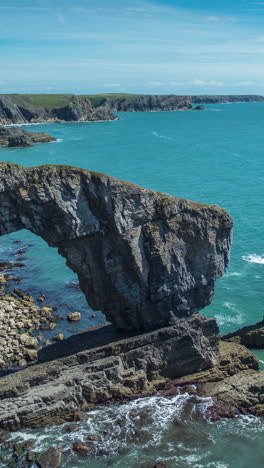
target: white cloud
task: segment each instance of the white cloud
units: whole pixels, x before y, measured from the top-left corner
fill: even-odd
[[[205,18],[210,22],[223,24],[226,23],[234,23],[239,21],[239,18],[235,17],[222,16],[210,15]]]
[[[234,85],[239,87],[242,86],[242,87],[245,86],[257,86],[259,85],[255,82],[251,81],[242,81],[240,82],[234,83]]]
[[[221,81],[217,81],[213,80],[206,81],[197,79],[193,81],[192,84],[199,86],[216,86],[220,87],[224,85],[225,84]]]

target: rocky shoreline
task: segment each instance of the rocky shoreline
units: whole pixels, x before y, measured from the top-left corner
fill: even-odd
[[[105,175],[67,166],[47,166],[28,168],[9,163],[0,163],[0,234],[6,234],[25,228],[42,237],[62,255],[66,257],[67,263],[78,275],[81,288],[94,310],[103,310],[111,323],[101,325],[42,348],[34,333],[43,327],[52,328],[56,323],[53,307],[39,305],[17,288],[10,294],[9,284],[20,282],[19,278],[11,276],[12,267],[2,263],[0,307],[2,367],[30,362],[30,366],[1,377],[0,394],[0,438],[5,438],[6,432],[37,428],[84,420],[90,410],[102,405],[112,405],[152,395],[170,397],[187,392],[197,396],[211,397],[212,403],[208,408],[207,417],[213,420],[235,417],[240,414],[264,415],[264,372],[259,372],[258,360],[242,343],[241,338],[253,332],[252,327],[239,333],[239,339],[232,336],[219,337],[216,320],[207,318],[198,312],[212,301],[216,279],[222,276],[229,262],[233,223],[230,215],[218,206],[201,204],[146,189]],[[31,457],[30,462],[45,467],[45,460],[55,459],[53,467],[61,465],[61,451],[57,449],[41,455],[32,454],[24,448],[21,457]],[[90,433],[90,440],[76,440],[71,449],[86,456],[93,451],[94,435]],[[78,320],[80,315],[76,311],[69,319]],[[257,328],[261,336],[263,328],[261,323]],[[17,256],[17,262],[23,262],[23,257]]]
[[[45,143],[49,142],[56,141],[56,138],[46,133],[42,132],[34,132],[14,127],[4,127],[0,125],[0,146],[15,147],[29,147],[37,143]]]

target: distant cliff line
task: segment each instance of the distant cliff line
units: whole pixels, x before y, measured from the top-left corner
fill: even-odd
[[[182,111],[202,109],[202,106],[197,107],[193,107],[194,104],[242,102],[264,102],[264,96],[248,95],[199,95],[191,96],[167,95],[121,94],[105,94],[83,95],[61,94],[0,94],[0,125],[13,124],[21,124],[47,122],[82,121],[114,120],[119,118],[113,112],[135,112],[158,111]]]

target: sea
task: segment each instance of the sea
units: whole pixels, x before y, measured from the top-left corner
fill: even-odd
[[[221,279],[217,280],[215,297],[211,305],[202,311],[206,316],[216,318],[222,334],[263,319],[264,313],[264,135],[264,103],[209,104],[204,111],[180,112],[119,113],[120,120],[103,122],[51,123],[23,127],[35,131],[45,131],[56,137],[58,141],[26,148],[0,148],[0,160],[31,166],[46,164],[61,164],[72,165],[103,173],[176,196],[210,204],[216,204],[228,210],[234,218],[234,237],[229,268]],[[86,421],[79,423],[79,430],[71,434],[66,433],[63,426],[14,433],[11,438],[17,441],[34,440],[36,452],[52,446],[63,447],[63,468],[85,467],[150,468],[159,461],[165,461],[168,468],[243,468],[264,466],[263,439],[264,420],[249,415],[213,423],[205,419],[205,413],[212,400],[185,394],[169,399],[157,396],[136,400],[127,404],[98,409],[89,413]],[[46,302],[58,308],[58,313],[64,316],[73,311],[81,311],[82,320],[73,324],[64,319],[58,323],[55,333],[64,333],[65,337],[104,322],[105,318],[103,312],[91,310],[78,287],[77,277],[65,264],[65,260],[42,240],[27,230],[0,237],[0,261],[16,261],[21,247],[27,250],[22,254],[24,267],[14,271],[24,282],[19,286],[37,298],[41,293],[45,295]],[[88,433],[98,434],[99,438],[92,455],[87,458],[74,454],[70,448],[76,438],[83,440]],[[264,350],[256,353],[264,370]],[[44,338],[50,339],[55,332],[45,331]],[[4,462],[0,462],[0,467],[8,466]]]

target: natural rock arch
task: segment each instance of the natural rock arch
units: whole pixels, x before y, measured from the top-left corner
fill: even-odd
[[[49,245],[58,248],[58,252],[66,258],[67,265],[78,274],[81,289],[84,293],[90,306],[95,310],[102,310],[109,321],[122,330],[149,330],[173,323],[176,317],[188,316],[209,304],[213,297],[215,280],[223,274],[228,263],[232,229],[232,219],[226,211],[217,207],[197,203],[156,192],[101,174],[69,166],[46,166],[26,168],[12,163],[0,163],[0,236],[26,228],[45,239]]]

